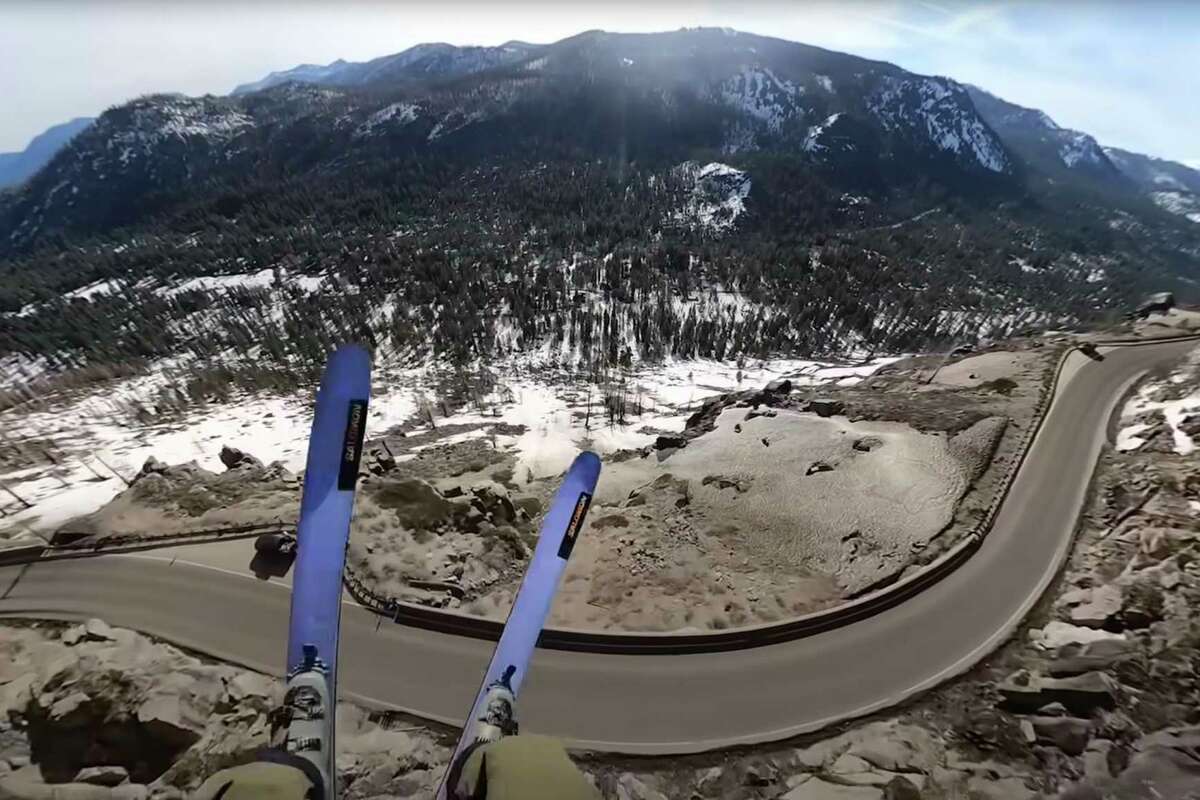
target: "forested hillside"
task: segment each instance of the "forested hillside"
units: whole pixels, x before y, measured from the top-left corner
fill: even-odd
[[[1007,106],[947,79],[912,75],[896,67],[788,42],[726,31],[700,30],[637,36],[590,32],[556,44],[500,55],[433,50],[339,85],[324,68],[304,68],[324,85],[266,80],[267,88],[226,98],[145,97],[105,113],[21,190],[0,199],[0,353],[61,367],[192,353],[214,362],[241,354],[285,368],[319,358],[334,340],[359,339],[406,359],[464,362],[522,351],[570,364],[618,364],[670,355],[724,357],[901,350],[1113,315],[1149,289],[1196,290],[1200,226],[1163,208],[1100,149],[1058,130],[1049,145],[1005,117]],[[1059,151],[1073,142],[1095,158],[1065,158]]]

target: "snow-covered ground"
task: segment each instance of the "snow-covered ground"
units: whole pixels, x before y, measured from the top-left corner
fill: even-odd
[[[8,442],[24,446],[31,454],[48,450],[59,463],[53,470],[46,466],[8,471],[0,481],[33,507],[24,509],[7,494],[0,501],[6,515],[0,521],[0,538],[51,531],[73,518],[94,511],[121,491],[151,455],[168,464],[194,461],[206,469],[222,471],[219,454],[223,445],[239,448],[267,462],[279,460],[294,472],[303,469],[312,414],[312,392],[298,392],[290,396],[245,395],[225,405],[207,405],[161,423],[139,424],[127,410],[137,402],[147,406],[170,379],[168,369],[179,365],[165,363],[147,375],[118,382],[92,395],[0,412],[0,429]],[[687,418],[704,399],[733,390],[756,388],[785,375],[802,384],[854,383],[895,358],[878,358],[866,364],[833,365],[798,359],[757,362],[739,368],[736,363],[701,360],[676,361],[615,376],[603,384],[547,382],[530,363],[491,367],[496,374],[509,376],[476,409],[453,411],[448,417],[436,410],[438,428],[458,424],[478,427],[459,435],[461,439],[486,435],[482,427],[501,422],[525,428],[523,433],[496,437],[496,446],[517,454],[517,480],[559,474],[582,448],[604,453],[651,444],[658,434],[682,430]],[[368,437],[378,436],[419,414],[423,398],[436,399],[437,376],[427,370],[383,367],[376,372],[368,422]],[[605,390],[620,392],[643,413],[629,413],[624,424],[608,422],[604,409]]]
[[[1139,435],[1150,430],[1155,423],[1145,421],[1147,416],[1160,417],[1171,433],[1173,450],[1180,455],[1191,455],[1196,449],[1196,442],[1183,426],[1189,418],[1200,414],[1200,348],[1193,351],[1187,362],[1164,381],[1148,382],[1126,404],[1122,413],[1122,427],[1117,434],[1116,447],[1118,451],[1138,450],[1147,440]]]

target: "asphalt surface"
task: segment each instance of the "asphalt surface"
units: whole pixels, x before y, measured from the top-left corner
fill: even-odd
[[[1009,636],[1055,575],[1069,549],[1073,530],[1114,406],[1131,383],[1147,369],[1179,359],[1195,342],[1114,349],[1102,362],[1083,365],[1061,390],[988,536],[977,553],[954,573],[905,603],[855,624],[784,644],[707,655],[625,656],[538,650],[519,707],[523,730],[559,735],[575,747],[635,753],[680,753],[783,738],[891,705],[963,671]],[[208,567],[146,555],[111,556],[0,569],[0,614],[71,618],[97,616],[217,657],[278,674],[284,661],[289,600],[287,587]],[[466,712],[486,666],[493,643],[400,627],[349,603],[343,610],[340,679],[343,696],[454,724]]]

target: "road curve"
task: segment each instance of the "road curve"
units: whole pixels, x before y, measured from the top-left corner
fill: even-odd
[[[521,699],[522,726],[528,730],[560,735],[574,747],[632,753],[682,753],[779,739],[887,707],[965,670],[1008,636],[1051,581],[1070,546],[1073,530],[1115,403],[1139,374],[1183,356],[1194,341],[1114,349],[1103,362],[1084,364],[1060,392],[980,550],[955,572],[907,602],[854,624],[790,642],[744,650],[698,655],[604,655],[538,650]],[[221,658],[277,674],[283,662],[289,603],[287,587],[212,568],[147,556],[113,556],[0,568],[0,615],[73,618],[98,616]],[[453,724],[462,718],[479,683],[494,643],[398,626],[348,603],[343,613],[340,679],[344,696]]]

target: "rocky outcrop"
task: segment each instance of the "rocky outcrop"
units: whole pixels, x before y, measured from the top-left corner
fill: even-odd
[[[244,468],[259,469],[263,469],[264,465],[259,459],[239,449],[227,446],[222,446],[219,457],[223,465],[230,470]]]

